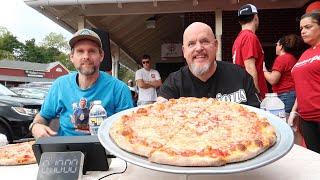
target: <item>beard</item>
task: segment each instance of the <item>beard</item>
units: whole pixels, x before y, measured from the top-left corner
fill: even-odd
[[[190,71],[196,76],[200,76],[203,75],[209,71],[211,64],[212,63],[207,63],[204,65],[202,66],[194,64],[196,63],[191,63],[189,67],[190,67]]]
[[[78,70],[80,74],[85,75],[87,76],[92,75],[96,73],[98,68],[96,66],[88,67],[79,66],[77,69]]]

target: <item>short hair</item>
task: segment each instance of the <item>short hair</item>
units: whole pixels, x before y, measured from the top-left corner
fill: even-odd
[[[254,18],[254,15],[256,14],[252,14],[250,15],[243,15],[238,17],[238,20],[241,25],[251,22]]]
[[[147,59],[151,60],[151,59],[150,55],[146,54],[145,54],[141,57],[141,61],[143,59]]]

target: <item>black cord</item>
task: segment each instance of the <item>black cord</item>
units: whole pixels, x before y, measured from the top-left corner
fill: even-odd
[[[127,169],[127,162],[125,161],[124,160],[125,164],[125,169],[123,171],[119,172],[115,172],[104,176],[98,179],[99,180],[103,179],[109,176],[117,174],[121,174],[125,172]]]

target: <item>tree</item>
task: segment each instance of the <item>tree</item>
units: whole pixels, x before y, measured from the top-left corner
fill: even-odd
[[[25,44],[20,55],[18,56],[18,60],[32,62],[43,63],[47,63],[47,61],[45,59],[45,49],[40,47],[36,46],[34,37],[33,39],[25,41]]]
[[[134,80],[135,76],[135,73],[127,68],[127,67],[121,64],[120,63],[118,74],[118,78],[126,83],[127,83],[127,82],[129,79]]]
[[[57,33],[52,32],[46,36],[45,37],[42,41],[41,46],[48,48],[55,48],[59,50],[60,52],[64,52],[65,53],[69,51],[70,50],[69,47],[68,43],[65,38],[62,34],[59,34]]]
[[[59,34],[52,32],[46,36],[45,37],[42,42],[43,43],[40,43],[42,47],[46,48],[50,51],[55,54],[54,59],[55,57],[55,61],[59,61],[60,62],[70,70],[75,70],[75,69],[67,54],[70,50],[68,43],[64,36],[61,34]],[[61,53],[54,53],[54,50],[57,50]]]
[[[19,42],[17,39],[17,37],[13,36],[5,27],[1,27],[0,25],[0,59],[15,59],[18,54],[20,53],[23,46],[23,43]]]

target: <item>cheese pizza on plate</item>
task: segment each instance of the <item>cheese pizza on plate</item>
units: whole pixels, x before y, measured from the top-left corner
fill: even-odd
[[[36,142],[34,141],[31,141],[27,142],[19,143],[15,144],[11,144],[0,147],[0,165],[17,165],[32,164],[36,163],[36,159],[32,150],[32,145]]]
[[[113,123],[110,130],[110,136],[119,147],[125,150],[135,154],[147,157],[149,161],[162,164],[166,164],[180,166],[221,166],[230,163],[238,162],[253,158],[266,150],[276,142],[276,135],[274,127],[270,124],[266,118],[261,118],[254,112],[249,111],[245,106],[236,103],[220,101],[212,98],[203,98],[186,97],[178,99],[171,99],[164,103],[157,103],[139,108],[135,111],[122,116]]]

